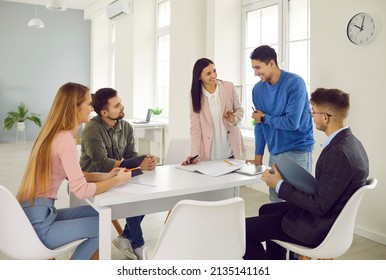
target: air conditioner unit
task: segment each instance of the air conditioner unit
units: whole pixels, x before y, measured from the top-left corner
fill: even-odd
[[[107,17],[110,19],[116,19],[121,16],[131,14],[132,12],[133,5],[133,1],[131,0],[116,0],[107,6],[106,11]]]

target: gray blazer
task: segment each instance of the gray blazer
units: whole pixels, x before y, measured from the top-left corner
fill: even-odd
[[[317,246],[322,242],[339,214],[346,203],[355,191],[366,184],[366,181],[369,174],[369,164],[366,152],[360,141],[354,136],[349,128],[339,132],[323,150],[316,164],[315,176],[318,181],[318,185],[314,194],[307,194],[299,190],[285,182],[280,186],[279,197],[294,206],[283,216],[282,223],[282,228],[287,234],[296,239],[311,245]]]

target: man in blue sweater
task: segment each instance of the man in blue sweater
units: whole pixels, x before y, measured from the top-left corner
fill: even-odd
[[[280,156],[284,154],[295,161],[304,168],[310,172],[312,168],[312,153],[314,142],[312,121],[310,113],[309,98],[304,80],[298,75],[282,70],[278,67],[277,59],[277,55],[274,49],[267,45],[263,45],[255,49],[250,56],[255,75],[259,77],[260,81],[255,85],[252,91],[252,97],[255,111],[253,112],[252,117],[256,123],[254,130],[255,136],[255,159],[246,161],[255,164],[262,164],[265,147],[266,144],[270,154],[269,163],[270,167],[279,160]],[[270,200],[273,202],[280,202],[276,192],[270,188]]]

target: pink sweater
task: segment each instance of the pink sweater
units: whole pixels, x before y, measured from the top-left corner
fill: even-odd
[[[57,199],[57,194],[63,180],[67,179],[69,182],[69,188],[78,198],[83,199],[92,197],[96,191],[96,187],[95,183],[88,183],[85,178],[79,164],[77,153],[76,143],[70,131],[64,131],[57,134],[52,143],[52,159],[51,182],[51,188],[50,193],[48,196],[44,194],[38,194],[37,197],[47,197]]]

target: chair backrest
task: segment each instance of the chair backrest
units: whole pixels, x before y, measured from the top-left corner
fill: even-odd
[[[191,142],[190,138],[172,138],[170,141],[165,159],[165,163],[166,165],[171,164],[176,164],[181,163],[186,160],[186,159],[190,154],[190,148]]]
[[[0,251],[12,258],[17,259],[48,259],[53,258],[71,249],[76,245],[83,241],[83,240],[76,241],[58,248],[57,251],[48,249],[40,240],[18,201],[8,189],[0,185],[0,203],[1,207],[0,214]]]
[[[245,213],[244,200],[238,196],[234,198],[218,201],[207,201],[185,200],[179,201],[173,209],[161,233],[155,248],[152,259],[177,260],[203,260],[242,259],[245,252]]]
[[[353,239],[356,218],[361,201],[365,192],[376,187],[377,183],[377,178],[372,178],[368,180],[367,184],[359,189],[353,194],[344,207],[323,242],[317,247],[319,252],[317,253],[324,255],[329,258],[333,258],[338,257],[345,253],[350,247],[352,243]]]

